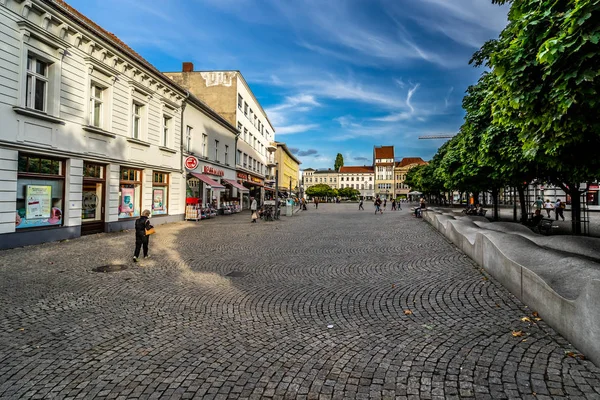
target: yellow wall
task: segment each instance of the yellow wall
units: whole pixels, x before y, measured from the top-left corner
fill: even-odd
[[[292,181],[292,191],[296,192],[295,188],[300,186],[298,179],[299,173],[299,164],[294,160],[285,152],[281,146],[277,146],[277,150],[275,155],[276,161],[278,164],[278,177],[279,189],[289,190],[290,182],[290,177]]]

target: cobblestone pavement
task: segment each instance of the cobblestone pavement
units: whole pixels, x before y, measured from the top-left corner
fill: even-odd
[[[580,357],[575,349],[528,309],[423,221],[412,218],[407,210],[374,216],[370,207],[359,213],[355,205],[325,204],[277,222],[251,224],[249,214],[223,216],[213,220],[162,225],[151,239],[151,258],[139,264],[132,264],[133,232],[101,234],[70,241],[0,252],[0,398],[205,398],[296,398],[323,399],[380,398],[447,399],[456,398],[497,399],[600,398],[600,369]],[[126,264],[128,270],[111,273],[95,273],[92,268],[109,264]]]

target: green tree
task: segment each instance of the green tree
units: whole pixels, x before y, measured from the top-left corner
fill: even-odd
[[[526,158],[543,166],[548,175],[544,178],[555,182],[571,195],[574,233],[581,233],[579,183],[589,181],[600,175],[600,160],[597,156],[597,149],[600,144],[600,68],[600,53],[597,48],[600,40],[600,0],[523,0],[516,2],[505,0],[492,0],[498,4],[510,3],[509,22],[498,39],[486,43],[474,57],[475,64],[485,64],[491,68],[497,79],[492,91],[495,100],[492,109],[494,123],[501,127],[515,128]]]
[[[337,171],[344,165],[344,161],[343,156],[340,152],[336,156],[335,162],[334,165],[334,169]]]
[[[306,189],[305,193],[309,196],[314,197],[327,197],[329,192],[333,189],[328,185],[326,184],[317,184]]]

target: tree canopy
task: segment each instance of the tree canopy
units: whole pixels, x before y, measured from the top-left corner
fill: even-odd
[[[334,164],[334,169],[339,172],[339,170],[343,165],[344,167],[344,161],[343,156],[341,153],[337,153],[336,158]]]

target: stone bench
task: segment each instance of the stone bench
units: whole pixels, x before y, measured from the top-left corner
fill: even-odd
[[[538,313],[546,322],[570,341],[591,360],[600,366],[600,239],[585,237],[563,236],[545,236],[535,233],[518,223],[492,222],[482,217],[460,215],[444,209],[429,209],[427,213],[423,213],[423,218],[443,234],[523,302]]]

